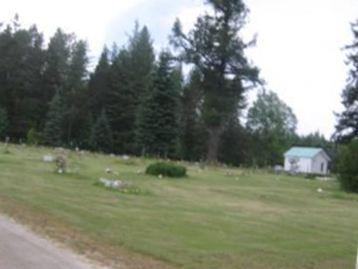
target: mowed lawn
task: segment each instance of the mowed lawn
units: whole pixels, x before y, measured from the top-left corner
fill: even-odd
[[[210,167],[202,170],[199,166],[187,164],[189,177],[183,179],[160,179],[142,174],[146,166],[155,160],[133,159],[125,160],[121,158],[88,153],[82,154],[74,152],[69,153],[69,174],[54,174],[55,165],[42,162],[42,156],[47,153],[53,153],[52,149],[10,145],[8,154],[0,143],[0,212],[9,215],[30,226],[35,230],[61,241],[80,252],[113,266],[124,265],[120,268],[210,268],[281,269],[302,268],[343,269],[354,268],[358,241],[358,195],[343,193],[335,181],[327,182],[247,170],[231,169]],[[95,184],[100,177],[117,178],[130,181],[142,191],[138,195],[109,191]],[[118,176],[105,175],[105,168],[111,168]],[[322,188],[324,193],[318,193],[317,188]]]

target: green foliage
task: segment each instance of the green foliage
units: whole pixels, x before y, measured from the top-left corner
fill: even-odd
[[[259,94],[257,99],[249,110],[248,113],[246,126],[248,130],[253,138],[251,148],[251,162],[256,165],[263,166],[276,165],[283,162],[283,154],[292,144],[295,138],[295,133],[297,122],[296,117],[290,107],[289,107],[273,92],[262,91]]]
[[[89,103],[89,107],[90,111],[93,115],[97,115],[101,113],[103,109],[107,110],[108,108],[110,88],[110,73],[111,67],[109,59],[109,50],[105,47],[103,50],[98,63],[94,72],[91,74],[88,87],[90,92]]]
[[[245,101],[244,94],[247,89],[246,85],[254,83],[258,81],[258,70],[251,66],[244,53],[245,49],[252,44],[247,44],[241,39],[239,34],[242,29],[245,21],[247,10],[242,0],[215,1],[213,0],[206,3],[215,11],[206,14],[198,18],[194,29],[189,32],[189,34],[184,34],[180,22],[176,22],[173,29],[173,34],[171,41],[176,48],[180,50],[183,60],[190,64],[194,64],[203,76],[203,99],[202,116],[209,135],[208,143],[207,156],[208,161],[213,162],[217,161],[219,148],[220,139],[227,123],[244,105]]]
[[[347,191],[352,192],[358,193],[358,140],[354,139],[351,143],[342,147],[339,154],[338,168],[339,180],[343,189]]]
[[[27,137],[26,141],[28,145],[38,145],[40,141],[40,136],[38,132],[37,133],[36,129],[32,128],[28,131],[27,136]]]
[[[91,148],[94,150],[109,153],[113,152],[113,137],[111,128],[105,111],[103,110],[100,116],[99,116],[92,129],[90,141]]]
[[[349,77],[347,80],[347,85],[342,94],[342,103],[345,108],[344,112],[338,115],[338,123],[336,127],[336,132],[334,136],[337,140],[344,141],[348,141],[354,138],[358,137],[358,111],[357,107],[358,97],[358,21],[352,25],[352,31],[354,36],[354,40],[353,44],[346,47],[349,52],[348,57],[348,63],[351,69],[349,73]]]
[[[45,144],[57,147],[62,145],[63,143],[62,137],[63,133],[64,108],[62,97],[58,91],[51,101],[49,111],[47,115],[47,119],[44,130],[43,135],[43,139]]]
[[[41,77],[43,69],[43,59],[44,55],[43,46],[43,38],[35,26],[26,29],[20,26],[17,15],[13,22],[4,27],[0,27],[0,106],[6,110],[10,122],[6,134],[15,140],[26,137],[27,131],[29,127],[32,123],[38,124],[43,122],[44,109],[48,103],[42,102],[41,97],[43,93],[41,90]]]
[[[145,27],[140,28],[137,23],[134,31],[129,41],[129,45],[120,50],[114,59],[111,68],[111,74],[110,79],[111,87],[109,96],[108,111],[107,109],[109,119],[113,128],[114,143],[117,152],[132,154],[137,153],[136,142],[135,144],[136,120],[140,105],[147,93],[151,84],[155,58],[151,37],[147,28]]]
[[[231,119],[224,132],[222,135],[221,140],[219,151],[219,162],[235,166],[240,166],[248,164],[249,160],[248,152],[250,151],[251,142],[249,134],[245,129],[240,123],[237,117]]]
[[[324,136],[324,135],[318,132],[317,132],[298,137],[298,139],[296,143],[294,143],[298,146],[307,147],[313,147],[322,148],[326,149],[326,150],[332,146],[332,143],[328,141],[327,140]]]
[[[159,176],[173,177],[176,178],[185,177],[187,172],[185,167],[171,163],[164,162],[160,162],[158,163],[152,164],[148,166],[146,170],[146,174],[150,175]]]
[[[177,85],[176,76],[173,75],[175,71],[171,64],[171,56],[169,53],[163,52],[160,57],[159,63],[155,72],[153,84],[150,90],[141,105],[137,120],[137,128],[136,137],[138,146],[143,154],[148,154],[153,156],[168,157],[175,157],[179,140],[179,91],[176,85]]]
[[[63,87],[64,91],[64,103],[66,110],[64,117],[64,137],[63,139],[67,145],[73,146],[83,146],[83,141],[89,133],[89,131],[86,125],[88,116],[88,93],[86,93],[87,81],[87,66],[89,60],[87,54],[87,43],[81,40],[79,41],[73,40],[70,52],[71,57],[68,66],[68,74],[65,83]]]
[[[9,125],[7,113],[5,109],[0,107],[0,138],[4,138],[6,135],[8,128],[8,123]]]
[[[181,124],[180,126],[182,130],[180,138],[180,143],[181,145],[180,149],[181,157],[187,160],[194,161],[198,161],[204,157],[207,140],[207,134],[205,126],[203,121],[201,117],[201,102],[203,97],[202,80],[202,76],[198,70],[194,69],[190,74],[189,80],[188,84],[184,87],[181,105],[182,109]]]

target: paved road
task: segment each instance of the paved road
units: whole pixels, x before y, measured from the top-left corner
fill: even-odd
[[[95,268],[69,251],[56,246],[51,242],[37,236],[22,226],[17,224],[13,221],[4,217],[0,216],[0,268],[3,269],[93,269]]]

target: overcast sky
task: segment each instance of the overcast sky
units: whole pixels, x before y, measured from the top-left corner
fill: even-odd
[[[344,63],[345,59],[342,47],[352,41],[350,23],[358,19],[358,0],[245,0],[250,10],[249,21],[244,33],[245,38],[258,34],[258,45],[246,53],[261,70],[261,76],[267,83],[266,87],[276,92],[294,111],[299,121],[298,133],[305,134],[319,130],[328,137],[333,133],[335,122],[333,111],[341,111],[340,95],[345,84],[347,68]],[[103,0],[99,1],[73,0],[50,1],[46,0],[1,0],[0,21],[7,21],[18,12],[22,24],[26,26],[35,23],[48,39],[58,26],[69,32],[75,32],[77,36],[88,41],[93,62],[97,58],[104,45],[116,42],[120,45],[125,43],[133,28],[135,19],[148,26],[152,34],[157,50],[167,45],[167,39],[176,16],[181,19],[186,29],[191,28],[198,14],[203,12],[203,0],[129,0]],[[251,100],[256,93],[250,93]]]

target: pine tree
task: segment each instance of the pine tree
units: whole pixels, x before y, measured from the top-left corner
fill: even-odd
[[[135,143],[134,139],[135,135],[135,122],[137,115],[139,106],[143,97],[146,93],[151,82],[151,78],[155,57],[151,38],[148,29],[144,26],[140,31],[138,23],[130,40],[128,48],[123,48],[114,59],[111,70],[111,86],[110,101],[108,111],[109,118],[113,129],[115,147],[117,152],[128,153],[136,153]]]
[[[85,125],[88,115],[88,105],[87,98],[88,100],[87,87],[87,66],[88,62],[87,49],[87,43],[81,40],[79,41],[75,41],[71,49],[71,56],[69,64],[69,73],[65,83],[64,100],[66,110],[64,122],[65,134],[65,140],[67,145],[78,146],[81,144],[81,139],[83,136],[82,132],[85,131]]]
[[[202,120],[201,115],[201,102],[203,97],[202,82],[202,76],[198,70],[194,69],[191,73],[189,79],[189,83],[184,88],[182,99],[182,114],[181,125],[182,129],[181,140],[181,153],[182,157],[186,160],[193,161],[197,161],[204,158],[206,143],[207,135],[205,130],[205,126]]]
[[[43,140],[46,145],[55,146],[57,147],[63,145],[63,139],[62,141],[63,133],[64,110],[64,107],[62,97],[59,92],[57,92],[50,103],[49,111],[47,115],[47,119],[43,133]]]
[[[109,50],[105,47],[103,50],[98,63],[94,72],[90,77],[89,86],[89,108],[92,114],[96,115],[100,114],[103,109],[107,110],[109,101],[110,81],[110,73],[111,67],[109,59]]]
[[[43,40],[42,36],[37,30],[36,26],[33,26],[28,29],[23,29],[18,21],[16,17],[12,25],[8,25],[0,34],[0,105],[6,109],[11,125],[8,131],[8,135],[15,139],[20,139],[26,136],[27,131],[30,126],[37,126],[41,124],[44,106],[41,101],[41,73],[43,69],[43,57],[44,53],[42,48]]]
[[[247,44],[240,38],[239,34],[245,23],[247,10],[242,0],[208,0],[207,2],[213,10],[213,13],[208,13],[198,18],[195,28],[187,35],[183,33],[181,25],[179,21],[175,23],[171,40],[172,44],[180,51],[184,60],[190,64],[194,64],[203,76],[203,85],[204,93],[202,113],[206,128],[209,134],[207,154],[207,160],[210,162],[216,162],[218,158],[220,139],[226,125],[232,116],[241,108],[244,103],[244,94],[248,88],[247,85],[258,81],[258,70],[250,65],[244,54],[245,49],[252,44]]]
[[[238,117],[234,116],[229,122],[226,127],[224,132],[223,132],[219,149],[219,161],[230,165],[237,166],[245,165],[249,164],[249,158],[250,146],[252,146],[251,139],[250,135],[245,128],[241,125]]]
[[[100,115],[93,126],[91,134],[90,143],[92,149],[94,150],[103,152],[108,153],[113,152],[113,139],[112,132],[105,110],[102,110],[102,111]]]
[[[137,131],[136,133],[137,143],[142,153],[162,157],[175,157],[177,152],[179,133],[179,94],[177,86],[177,82],[173,74],[174,70],[171,63],[171,55],[166,52],[161,53],[157,69],[154,76],[153,84],[141,106],[137,121]]]
[[[9,125],[7,113],[5,109],[0,107],[0,138],[4,138],[6,136],[8,128],[8,123]]]
[[[68,34],[64,33],[61,29],[57,29],[56,33],[54,35],[50,40],[48,48],[46,52],[46,68],[43,75],[43,89],[45,96],[45,101],[49,102],[60,88],[62,92],[67,91],[66,90],[70,67],[71,48],[73,41],[73,35]]]
[[[349,75],[348,83],[342,94],[342,103],[345,108],[344,112],[338,115],[338,123],[336,127],[336,132],[334,136],[335,139],[341,141],[349,141],[354,138],[358,137],[358,21],[352,25],[352,31],[354,36],[354,40],[353,44],[346,47],[346,49],[350,52],[348,56],[348,63],[351,68]]]

